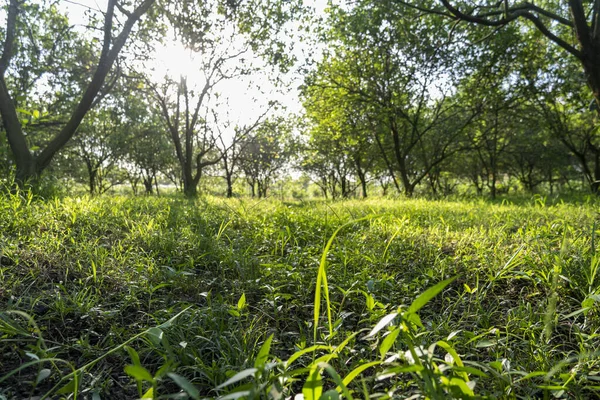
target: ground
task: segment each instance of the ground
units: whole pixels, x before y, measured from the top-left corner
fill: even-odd
[[[17,194],[5,195],[0,205],[0,364],[0,399],[36,396],[117,399],[163,396],[176,393],[193,398],[222,396],[238,386],[239,393],[228,398],[285,398],[301,392],[305,398],[335,398],[336,388],[347,398],[406,398],[417,394],[437,398],[480,396],[493,398],[528,397],[594,397],[598,381],[600,279],[596,275],[600,257],[595,254],[596,200],[588,198],[563,202],[539,197],[499,204],[480,200],[396,200],[283,202],[267,200],[205,198],[193,201],[176,197],[118,197],[43,199]],[[336,230],[341,227],[329,249],[325,247]],[[315,316],[315,295],[320,308]]]

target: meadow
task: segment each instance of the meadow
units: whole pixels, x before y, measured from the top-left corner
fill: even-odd
[[[0,399],[94,399],[177,398],[263,399],[514,398],[595,398],[600,388],[600,284],[596,229],[598,210],[595,200],[562,202],[537,197],[517,202],[492,203],[481,200],[374,199],[370,200],[286,202],[267,200],[204,198],[193,201],[177,197],[106,197],[41,200],[25,193],[4,194],[0,202]]]

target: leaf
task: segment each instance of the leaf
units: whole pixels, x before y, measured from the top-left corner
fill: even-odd
[[[442,341],[438,341],[436,344],[440,347],[447,351],[448,355],[449,353],[452,358],[452,362],[449,364],[455,364],[459,367],[464,367],[464,365],[460,357],[451,345],[450,345],[446,342]],[[462,371],[461,375],[462,377],[465,381],[469,381],[469,378],[467,373]]]
[[[447,286],[454,281],[458,277],[454,277],[449,279],[442,281],[431,287],[418,296],[409,307],[407,311],[409,313],[413,313],[419,310],[438,294]]]
[[[463,330],[456,330],[458,331],[454,331],[449,334],[446,340],[449,341],[452,339],[462,331]]]
[[[308,378],[303,386],[302,391],[305,400],[318,400],[322,394],[323,386],[322,388],[321,368],[316,367],[312,370]]]
[[[49,369],[42,369],[38,374],[36,380],[36,385],[51,375],[51,370]]]
[[[200,398],[200,394],[197,388],[188,380],[186,378],[174,373],[167,373],[167,377],[168,376],[183,390],[191,397],[196,400]]]
[[[460,389],[462,393],[468,396],[474,396],[474,393],[471,388],[467,385],[465,381],[459,378],[454,377],[449,380],[449,385],[452,386],[456,387]]]
[[[242,310],[246,307],[246,298],[245,293],[242,293],[242,294],[237,303],[237,309],[241,311]]]
[[[70,381],[64,386],[55,393],[57,394],[69,394],[73,393],[77,390],[76,387],[75,381],[74,379]]]
[[[318,366],[326,371],[337,385],[336,391],[339,393],[340,391],[345,396],[345,400],[354,400],[353,397],[347,388],[343,381],[339,375],[332,366],[326,363],[322,363],[318,365]]]
[[[149,338],[154,345],[158,346],[161,342],[164,335],[163,331],[157,327],[153,327],[149,329],[148,329],[147,333]]]
[[[314,332],[314,340],[316,343],[320,315],[321,299],[321,290],[323,290],[326,306],[329,334],[331,337],[333,334],[333,328],[331,312],[331,305],[328,286],[326,268],[327,270],[327,256],[338,233],[347,226],[366,220],[370,220],[378,216],[367,216],[347,223],[336,229],[328,241],[322,253],[318,269],[317,278],[315,285],[315,295],[313,316]]]
[[[133,364],[138,366],[141,365],[140,359],[138,354],[137,351],[129,346],[124,346],[125,349],[128,353],[133,363]]]
[[[38,119],[40,116],[40,111],[38,110],[34,110],[32,114],[35,119]]]
[[[343,383],[347,386],[350,383],[361,373],[365,370],[373,366],[381,364],[381,361],[373,361],[375,362],[370,362],[359,366],[353,370],[343,379]]]
[[[394,313],[389,314],[381,319],[366,337],[367,338],[372,337],[391,322],[397,315],[399,314],[394,312]]]
[[[340,398],[339,393],[335,390],[330,390],[322,394],[319,400],[339,400]]]
[[[221,389],[229,385],[244,379],[251,376],[254,376],[255,374],[258,370],[257,368],[249,368],[239,372],[225,382],[215,388],[217,390]]]
[[[244,391],[240,391],[228,394],[224,396],[218,397],[218,400],[233,400],[249,396],[251,393],[251,391],[245,390]]]
[[[152,387],[147,391],[147,392],[143,394],[140,400],[144,400],[148,399],[153,400],[154,398],[154,391]]]
[[[293,362],[303,355],[307,353],[313,352],[317,350],[330,350],[331,352],[331,346],[321,345],[315,345],[310,347],[296,352],[287,360],[285,364],[286,368],[290,366]]]
[[[477,348],[484,348],[493,346],[497,344],[497,341],[495,340],[481,340],[483,341],[479,341],[475,346]]]
[[[152,382],[154,378],[150,372],[147,369],[140,365],[127,365],[124,370],[129,375],[135,379],[139,381],[143,381]]]
[[[472,367],[465,367],[467,366],[459,367],[456,366],[452,367],[452,370],[459,372],[466,372],[466,373],[485,378],[486,378],[490,377],[486,373],[476,368]]]
[[[262,367],[266,362],[269,355],[271,344],[274,334],[271,334],[263,344],[260,349],[254,364],[254,367],[257,368]]]
[[[335,347],[334,351],[332,352],[336,353],[340,353],[351,340],[356,337],[359,333],[360,332],[355,332],[346,338],[342,343]]]
[[[379,352],[382,359],[384,359],[387,354],[387,353],[391,348],[395,342],[400,332],[400,328],[396,327],[395,329],[388,334],[382,342],[379,347]]]

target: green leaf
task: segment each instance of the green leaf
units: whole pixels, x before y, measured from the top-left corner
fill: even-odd
[[[257,368],[249,368],[239,372],[225,382],[215,388],[217,390],[221,389],[229,385],[237,382],[251,376],[254,376],[255,374],[258,370]]]
[[[32,115],[33,115],[34,118],[37,119],[40,117],[40,111],[38,110],[34,110]]]
[[[244,292],[239,299],[237,303],[237,309],[241,311],[242,310],[246,307],[246,297]]]
[[[251,393],[251,391],[247,390],[243,390],[245,391],[240,391],[228,394],[224,396],[219,397],[218,400],[236,400],[236,399],[248,397]]]
[[[74,378],[73,380],[70,381],[64,386],[55,393],[57,394],[70,394],[76,392],[77,390]]]
[[[183,377],[177,374],[173,373],[167,373],[167,377],[168,376],[183,390],[191,397],[195,400],[200,399],[200,394],[198,390],[190,381]]]
[[[339,375],[332,366],[326,363],[322,363],[318,365],[318,366],[326,371],[337,385],[336,391],[339,393],[340,391],[345,396],[345,400],[354,400],[353,397],[347,388],[343,381]]]
[[[484,348],[493,346],[497,344],[497,341],[495,340],[481,340],[483,341],[479,341],[475,346],[477,348]]]
[[[340,398],[339,393],[335,390],[330,390],[322,394],[319,400],[339,400]]]
[[[459,378],[454,377],[449,380],[449,386],[457,387],[464,394],[468,396],[474,396],[474,393],[471,388],[467,385],[465,381]]]
[[[310,347],[296,352],[287,360],[285,364],[286,368],[290,366],[294,361],[303,355],[318,350],[330,350],[331,352],[331,346],[321,345],[315,345]]]
[[[454,371],[461,372],[465,372],[472,375],[478,376],[483,378],[487,378],[490,376],[484,372],[476,368],[463,366],[463,367],[454,366],[452,369]]]
[[[332,234],[325,247],[322,253],[318,269],[317,278],[315,285],[315,294],[313,318],[314,330],[314,340],[316,343],[320,315],[321,299],[321,291],[323,291],[326,304],[327,318],[328,322],[329,334],[331,337],[333,334],[333,328],[331,312],[331,305],[328,286],[326,268],[327,270],[327,256],[338,233],[346,227],[359,222],[375,218],[378,216],[367,216],[347,223],[341,226]]]
[[[146,400],[148,399],[153,400],[154,398],[154,391],[152,387],[147,391],[147,392],[143,394],[140,400]]]
[[[336,346],[333,352],[339,354],[352,339],[356,337],[359,333],[360,332],[355,332],[346,338],[343,342]]]
[[[454,281],[458,277],[454,277],[440,282],[425,291],[415,299],[406,312],[413,313],[419,310],[438,294],[447,286]]]
[[[164,335],[164,333],[161,329],[156,327],[153,327],[147,330],[148,337],[153,344],[157,346],[161,343]]]
[[[353,370],[343,379],[343,383],[347,386],[349,384],[361,373],[365,370],[373,366],[381,364],[381,361],[373,361],[375,362],[370,362],[359,366]]]
[[[274,335],[272,333],[263,344],[260,349],[256,359],[254,365],[255,368],[259,368],[263,366],[266,362],[269,355],[272,340]]]
[[[548,373],[547,372],[541,371],[535,371],[526,375],[521,378],[518,379],[514,382],[517,383],[526,380],[536,377],[544,376]]]
[[[151,373],[147,369],[140,365],[127,365],[125,368],[125,372],[136,380],[141,381],[153,382],[153,377]]]
[[[39,371],[39,372],[36,379],[36,385],[51,375],[51,370],[49,369],[43,369]]]
[[[441,347],[449,353],[452,357],[454,363],[459,367],[464,367],[464,365],[459,355],[458,354],[451,345],[444,341],[438,341],[436,344],[440,347]],[[467,373],[462,371],[461,375],[462,377],[465,381],[469,381],[469,378]]]
[[[304,400],[318,400],[323,392],[321,373],[321,368],[317,368],[312,369],[312,370],[302,389],[302,393],[304,396]]]
[[[387,353],[391,348],[395,342],[400,332],[400,328],[396,327],[395,329],[388,334],[382,342],[379,347],[379,352],[382,359],[384,359],[385,358]]]
[[[141,365],[140,359],[138,354],[137,351],[129,346],[124,346],[125,349],[128,353],[134,365],[138,366]]]

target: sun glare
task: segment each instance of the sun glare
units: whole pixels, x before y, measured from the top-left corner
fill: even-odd
[[[199,57],[189,50],[185,48],[182,44],[174,40],[170,40],[164,44],[157,46],[154,56],[155,62],[152,66],[152,79],[157,82],[162,81],[166,75],[173,79],[177,79],[182,76],[196,83],[198,74],[198,62],[194,61]]]

